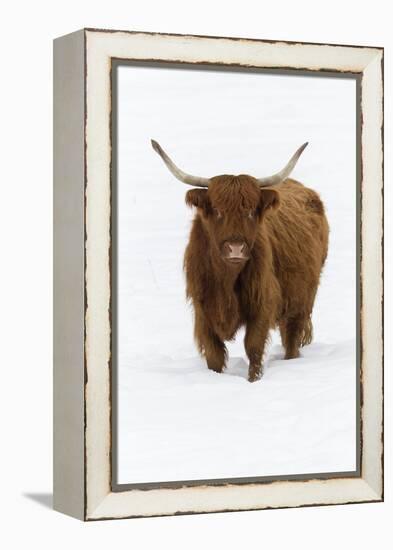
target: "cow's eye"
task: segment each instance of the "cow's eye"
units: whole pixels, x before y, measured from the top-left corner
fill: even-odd
[[[214,208],[214,212],[216,216],[218,219],[222,218],[222,213],[216,208]]]

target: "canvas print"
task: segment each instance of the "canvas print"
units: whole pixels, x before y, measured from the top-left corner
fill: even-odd
[[[355,78],[199,67],[121,63],[115,67],[113,152],[114,228],[115,251],[112,272],[113,309],[113,402],[116,409],[114,478],[117,485],[203,481],[266,479],[323,475],[334,477],[358,470],[358,343],[357,194],[358,136],[357,84]]]

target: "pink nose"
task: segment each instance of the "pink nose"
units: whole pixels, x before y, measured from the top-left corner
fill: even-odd
[[[244,254],[245,243],[227,243],[229,251],[229,253],[228,257],[231,258],[241,258],[245,255]]]

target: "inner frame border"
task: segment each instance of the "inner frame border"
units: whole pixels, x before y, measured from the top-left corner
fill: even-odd
[[[363,73],[348,71],[340,71],[312,70],[288,68],[267,68],[235,64],[231,65],[206,62],[175,62],[162,59],[158,60],[122,58],[110,57],[110,83],[111,89],[110,130],[111,152],[110,175],[111,202],[110,223],[110,310],[111,331],[110,340],[110,423],[111,431],[110,454],[110,472],[111,490],[115,493],[132,490],[147,490],[163,488],[170,488],[174,489],[204,485],[214,487],[230,485],[267,484],[279,481],[303,481],[345,478],[360,478],[362,474],[362,457],[363,451],[361,406],[362,402],[363,384],[361,372],[362,350],[361,311],[362,307],[361,284],[361,257],[362,253],[361,232],[361,213],[362,149],[361,145],[362,131],[361,84]],[[320,472],[309,474],[300,474],[231,478],[221,478],[134,483],[118,483],[118,466],[117,462],[118,450],[118,401],[117,306],[118,291],[117,287],[118,243],[117,231],[118,227],[118,165],[118,148],[117,131],[118,109],[118,69],[122,66],[153,68],[168,68],[177,70],[217,71],[260,74],[347,79],[356,80],[356,240],[356,418],[356,471]]]

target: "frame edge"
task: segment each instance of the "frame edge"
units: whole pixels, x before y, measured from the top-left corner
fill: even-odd
[[[53,210],[54,222],[53,245],[54,260],[53,315],[54,322],[53,381],[53,509],[82,520],[85,518],[84,425],[84,232],[84,188],[85,154],[84,149],[85,129],[85,66],[84,62],[85,32],[81,30],[54,40],[53,47],[53,114],[54,118],[53,173],[54,187]]]

